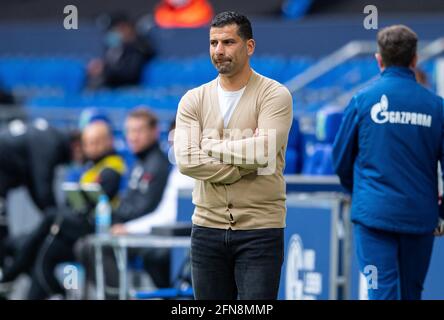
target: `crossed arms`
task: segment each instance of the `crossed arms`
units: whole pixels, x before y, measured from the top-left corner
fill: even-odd
[[[265,97],[260,107],[258,118],[258,127],[255,134],[251,130],[251,137],[235,140],[221,139],[203,132],[200,125],[198,113],[198,98],[189,92],[180,100],[176,123],[176,129],[174,139],[174,147],[176,159],[180,172],[195,179],[213,183],[230,184],[237,182],[244,176],[268,165],[270,161],[274,161],[278,152],[285,146],[292,121],[292,97],[284,87],[279,87]]]

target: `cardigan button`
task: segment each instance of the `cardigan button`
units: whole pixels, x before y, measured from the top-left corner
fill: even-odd
[[[228,209],[232,209],[233,208],[233,204],[231,203],[228,204]]]

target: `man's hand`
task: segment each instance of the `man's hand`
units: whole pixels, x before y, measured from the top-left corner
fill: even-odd
[[[128,233],[127,229],[124,224],[116,224],[112,226],[110,231],[112,235],[117,236],[127,235]]]
[[[439,218],[437,227],[435,228],[434,233],[435,236],[443,236],[444,234],[444,219],[440,218]]]

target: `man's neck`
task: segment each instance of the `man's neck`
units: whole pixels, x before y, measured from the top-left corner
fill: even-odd
[[[145,159],[145,158],[158,144],[158,142],[156,141],[146,147],[142,150],[136,153],[135,154],[136,157],[141,160]]]
[[[88,159],[91,161],[95,164],[99,163],[101,161],[105,158],[111,155],[115,154],[115,150],[114,149],[110,149],[110,150],[105,152],[100,156],[99,156],[95,159]]]
[[[223,90],[228,91],[237,91],[241,89],[246,86],[249,80],[252,73],[252,70],[249,65],[245,65],[247,66],[240,72],[234,75],[230,76],[220,74],[220,84]]]

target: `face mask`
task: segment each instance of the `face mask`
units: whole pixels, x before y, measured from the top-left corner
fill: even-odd
[[[122,37],[120,33],[115,31],[110,31],[106,34],[105,41],[106,45],[111,48],[117,47],[121,45],[122,43]]]

